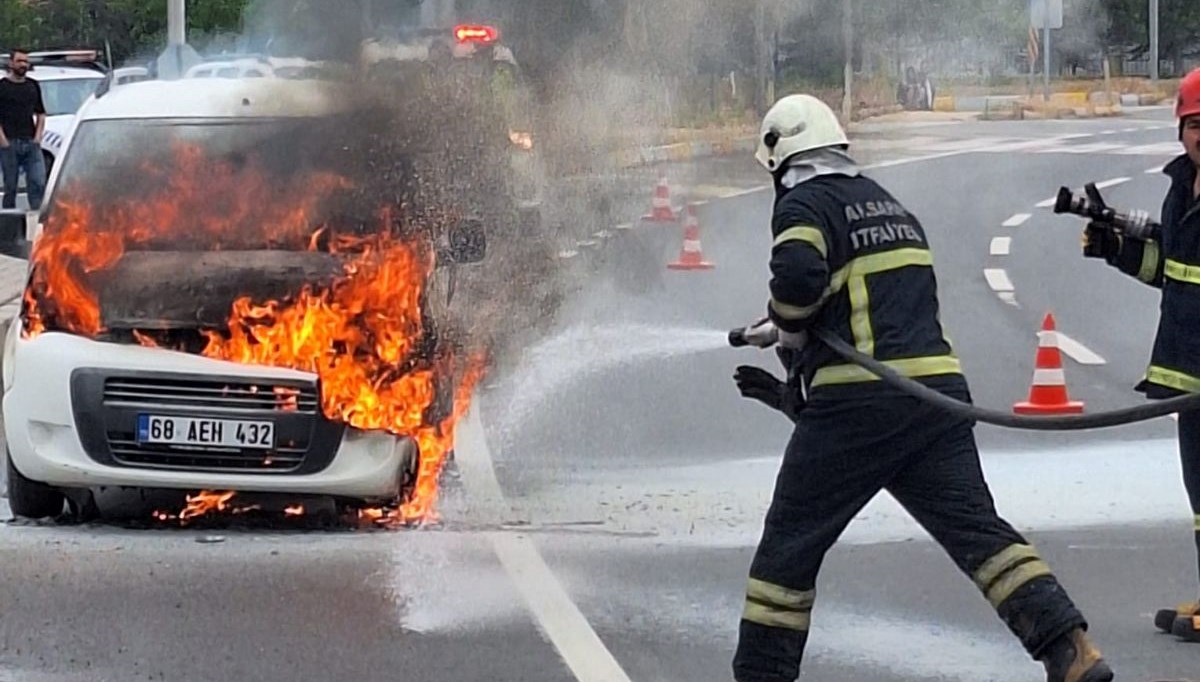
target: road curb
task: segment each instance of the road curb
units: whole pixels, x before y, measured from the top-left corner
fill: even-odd
[[[1052,93],[1048,101],[1044,101],[1040,95],[986,95],[961,97],[953,96],[940,96],[935,99],[934,110],[941,112],[979,112],[981,120],[1058,119],[1078,118],[1083,119],[1124,116],[1123,107],[1140,106],[1154,106],[1170,98],[1165,93],[1125,93],[1098,91],[1071,91]]]

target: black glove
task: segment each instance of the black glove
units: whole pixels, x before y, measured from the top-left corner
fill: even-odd
[[[1082,242],[1084,258],[1101,258],[1112,264],[1119,255],[1121,247],[1121,241],[1119,237],[1110,227],[1090,221],[1084,229]]]
[[[736,368],[734,379],[742,396],[757,400],[774,409],[782,412],[794,422],[804,406],[804,401],[787,383],[778,379],[769,372],[758,367],[743,365]]]

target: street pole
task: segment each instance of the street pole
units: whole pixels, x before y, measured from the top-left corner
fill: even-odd
[[[186,27],[185,0],[168,0],[168,44],[172,46],[178,46],[186,43]]]
[[[852,116],[853,60],[853,29],[852,0],[843,0],[843,38],[845,53],[844,80],[844,91],[842,105],[842,115],[845,123],[849,124]]]
[[[1160,76],[1160,23],[1159,0],[1149,0],[1149,21],[1150,43],[1150,76],[1152,83],[1157,84]]]
[[[1044,25],[1044,98],[1047,103],[1050,99],[1050,80],[1051,58],[1051,33],[1048,13]]]
[[[766,66],[764,57],[766,36],[765,21],[765,0],[756,0],[754,10],[755,48],[755,87],[754,91],[756,110],[761,117],[771,105],[767,101],[766,94],[765,79]]]

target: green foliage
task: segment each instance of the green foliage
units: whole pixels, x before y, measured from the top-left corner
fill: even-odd
[[[77,47],[103,47],[106,40],[111,44],[114,62],[119,63],[130,57],[151,55],[161,48],[165,38],[167,13],[165,0],[0,0],[0,44],[6,49],[15,45],[38,49]],[[250,0],[188,0],[189,34],[205,36],[239,28],[243,11]]]

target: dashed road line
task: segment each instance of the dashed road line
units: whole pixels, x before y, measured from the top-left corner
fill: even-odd
[[[1001,226],[1008,228],[1018,227],[1022,225],[1030,219],[1033,215],[1026,213],[1019,213],[1021,214],[1016,214],[1004,222]]]
[[[1165,170],[1165,166],[1161,165],[1146,170],[1144,173],[1149,175],[1160,174]]]
[[[1012,306],[1016,307],[1020,307],[1015,297],[1015,293],[1011,292],[998,292],[998,297],[1004,302]]]
[[[1130,181],[1132,179],[1128,177],[1120,177],[1101,182],[1096,184],[1097,189],[1103,189],[1119,185]]]
[[[1056,196],[1038,203],[1035,206],[1038,208],[1049,208],[1055,206],[1058,200]]]
[[[994,291],[999,292],[1011,292],[1015,290],[1005,270],[997,268],[984,269],[984,275],[990,288]]]
[[[1059,331],[1057,334],[1059,347],[1062,352],[1067,355],[1080,364],[1087,365],[1102,365],[1106,364],[1106,360],[1101,356],[1090,349],[1081,343]]]
[[[990,256],[1007,256],[1010,252],[1012,237],[996,237],[992,239],[990,247]]]

